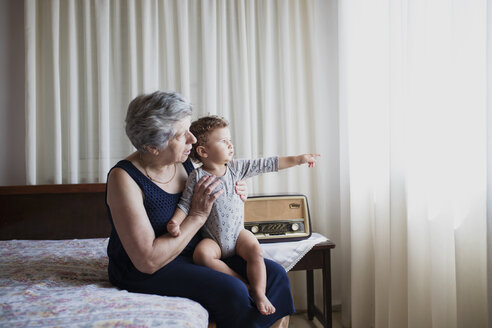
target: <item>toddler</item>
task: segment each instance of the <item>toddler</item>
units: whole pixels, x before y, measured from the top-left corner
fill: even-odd
[[[196,264],[205,266],[236,277],[242,280],[244,279],[226,265],[221,259],[237,254],[247,262],[247,276],[250,286],[250,291],[260,313],[267,315],[274,313],[275,308],[265,295],[266,281],[266,272],[262,250],[256,237],[249,231],[244,228],[243,218],[244,214],[244,203],[235,192],[235,185],[237,181],[263,173],[272,172],[307,163],[309,167],[313,167],[319,154],[306,154],[295,156],[261,158],[252,160],[244,159],[233,160],[234,148],[231,139],[228,123],[223,119],[216,116],[208,116],[199,119],[191,124],[190,131],[197,139],[192,149],[190,156],[195,162],[201,162],[202,166],[196,169],[190,174],[184,191],[175,214],[168,224],[167,229],[171,235],[176,236],[180,234],[180,224],[186,217],[191,207],[191,200],[195,184],[205,175],[217,176],[221,181],[221,186],[224,191],[222,195],[218,197],[205,224],[202,228],[203,238],[196,247],[192,258]]]

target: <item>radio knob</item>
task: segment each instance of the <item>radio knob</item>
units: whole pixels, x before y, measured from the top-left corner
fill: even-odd
[[[251,227],[251,232],[255,234],[258,233],[259,229],[260,228],[256,225],[255,225]]]
[[[291,230],[294,231],[298,231],[299,229],[299,224],[297,223],[293,223],[291,226]]]

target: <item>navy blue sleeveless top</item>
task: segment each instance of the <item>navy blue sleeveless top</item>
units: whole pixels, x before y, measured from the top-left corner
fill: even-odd
[[[126,171],[135,181],[141,189],[144,195],[144,206],[151,224],[157,238],[167,232],[166,226],[168,222],[172,217],[176,209],[182,193],[171,194],[166,192],[160,188],[139,170],[128,160],[121,160],[113,168],[117,167]],[[122,245],[113,223],[111,212],[106,200],[106,204],[108,215],[112,228],[107,250],[109,260],[108,271],[110,276],[110,280],[116,279],[117,280],[129,278],[128,274],[142,274],[134,266]],[[199,234],[196,234],[182,252],[180,255],[191,256],[196,245],[200,239]],[[189,176],[194,167],[189,159],[182,164]]]

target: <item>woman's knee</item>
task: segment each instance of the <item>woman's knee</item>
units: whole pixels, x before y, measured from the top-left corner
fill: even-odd
[[[243,282],[236,278],[227,275],[222,281],[222,285],[219,292],[222,296],[222,301],[227,300],[231,303],[230,306],[239,308],[243,307],[248,304],[249,304],[250,300],[249,295],[249,291],[247,287]]]
[[[266,259],[265,260],[265,265],[267,273],[267,279],[268,285],[275,284],[286,285],[289,289],[290,287],[290,281],[286,272],[284,268],[279,264],[270,260]]]
[[[279,264],[271,260],[267,259],[264,259],[267,272],[273,275],[278,275],[282,276],[286,275],[286,272],[284,268]]]

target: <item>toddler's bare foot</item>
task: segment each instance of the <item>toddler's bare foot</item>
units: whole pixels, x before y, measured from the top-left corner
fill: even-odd
[[[264,315],[269,315],[275,313],[276,309],[275,308],[264,294],[260,293],[254,293],[253,291],[252,295],[255,301],[257,307],[260,313]]]

